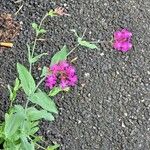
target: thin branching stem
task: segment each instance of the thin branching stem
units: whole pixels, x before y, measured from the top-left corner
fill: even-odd
[[[38,34],[36,32],[36,35],[33,45],[31,53],[31,58],[33,58],[34,54],[34,53],[38,39]],[[47,12],[46,14],[42,19],[40,22],[39,29],[41,28],[42,24],[48,15]],[[32,71],[32,63],[30,63],[29,70],[30,74]]]
[[[38,146],[37,147],[45,150],[45,148],[37,143],[36,142],[34,143]],[[32,142],[32,140],[28,135],[29,140],[31,140]],[[35,137],[34,136],[34,138],[35,138]]]
[[[78,43],[74,48],[70,50],[70,52],[66,55],[69,56],[77,47],[78,49],[79,45]]]
[[[78,44],[71,50],[70,51],[67,55],[68,56],[76,49],[78,48],[80,44]],[[82,35],[81,39],[83,39],[83,37],[84,37],[87,30],[87,29],[86,27]]]
[[[34,143],[38,146],[37,147],[42,149],[44,150],[46,149],[37,143]]]
[[[35,92],[41,84],[46,78],[47,77],[43,77],[38,83],[36,87],[35,88]]]
[[[37,32],[35,38],[31,52],[31,58],[33,58],[34,54],[34,53],[38,39],[38,35]],[[47,12],[46,14],[42,19],[40,22],[39,29],[41,28],[42,24],[48,15]],[[46,78],[42,78],[37,85],[35,89],[35,92],[39,86],[45,79]],[[32,64],[30,61],[29,68],[29,72],[32,73]],[[29,101],[28,99],[25,106],[25,113],[26,113]]]
[[[81,38],[83,39],[83,37],[84,37],[87,30],[87,29],[86,27]]]
[[[40,29],[45,19],[47,18],[48,14],[46,12],[46,14],[42,19],[40,23],[39,27]]]
[[[36,35],[32,49],[31,56],[32,59],[34,54],[34,53],[37,41],[37,36],[39,35]],[[31,74],[32,70],[32,63],[30,61],[30,66],[29,71]]]

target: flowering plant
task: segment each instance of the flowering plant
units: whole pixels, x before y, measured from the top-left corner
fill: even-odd
[[[51,67],[50,68],[51,73],[48,77],[47,75],[46,84],[46,86],[50,88],[51,90],[58,82],[56,81],[60,80],[59,88],[62,89],[68,88],[70,86],[74,86],[76,84],[77,80],[77,76],[75,70],[75,68],[65,61],[61,61],[57,64],[55,64]]]
[[[132,48],[131,39],[132,35],[131,31],[130,33],[127,29],[123,29],[120,31],[116,31],[114,34],[114,40],[115,40],[114,44],[114,48],[120,51],[125,52]]]
[[[51,62],[49,67],[43,66],[40,82],[36,83],[32,74],[32,70],[33,64],[37,62],[42,56],[48,55],[47,53],[43,53],[35,56],[34,52],[36,48],[36,44],[38,40],[39,36],[47,31],[41,27],[45,19],[49,16],[63,15],[63,9],[59,9],[49,11],[42,19],[39,25],[36,23],[32,23],[32,26],[35,31],[36,36],[34,42],[30,44],[27,44],[28,54],[29,70],[23,64],[17,63],[17,70],[19,77],[15,81],[14,87],[8,86],[9,91],[10,95],[9,98],[10,102],[10,106],[8,111],[5,115],[5,121],[0,124],[0,144],[3,145],[3,150],[33,150],[37,149],[52,150],[56,150],[59,146],[57,143],[53,143],[54,145],[45,148],[38,144],[41,141],[43,141],[42,137],[36,134],[39,129],[39,120],[44,119],[49,121],[53,121],[56,114],[58,114],[58,110],[52,98],[57,94],[62,91],[67,91],[71,86],[75,86],[77,82],[77,77],[75,68],[67,61],[67,58],[79,45],[87,47],[92,49],[97,48],[96,45],[84,40],[83,41],[83,36],[81,37],[78,36],[75,30],[73,30],[78,39],[77,40],[78,43],[77,46],[68,52],[66,45],[52,57]],[[24,91],[27,100],[25,106],[19,105],[14,105],[14,101],[16,100],[16,96],[20,89]],[[45,87],[50,89],[49,95],[40,88],[42,82],[45,82]]]
[[[127,29],[123,29],[119,31],[116,31],[114,34],[114,38],[115,42],[114,40],[114,45],[113,45],[115,49],[120,50],[118,51],[126,52],[132,48],[131,39],[132,35],[131,31],[130,33]]]

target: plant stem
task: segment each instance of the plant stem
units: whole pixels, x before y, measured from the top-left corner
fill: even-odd
[[[39,148],[43,149],[44,150],[45,150],[45,148],[37,143],[35,143],[38,147]]]
[[[79,48],[79,44],[78,44],[71,50],[70,51],[67,55],[68,57],[78,46]]]
[[[80,44],[78,44],[66,55],[68,56],[78,47],[79,47]],[[85,35],[87,28],[86,28],[83,33],[81,38],[82,40]]]
[[[28,106],[29,100],[27,98],[27,101],[25,105],[25,110],[24,108],[25,111],[24,112],[26,116]],[[22,129],[24,129],[25,121],[24,119],[22,126]]]
[[[44,142],[45,144],[49,144],[46,142],[41,138],[40,141]],[[37,137],[33,135],[29,135],[32,136],[34,138],[35,138]]]
[[[13,102],[11,100],[10,105],[10,109],[12,106]]]
[[[36,45],[38,35],[36,35],[33,46],[31,56],[32,59],[33,57]],[[30,67],[29,70],[31,74],[32,68],[32,63],[30,63]]]
[[[31,54],[31,58],[33,58],[34,52],[35,50],[38,37],[38,36],[37,32],[36,35],[33,45]],[[40,22],[39,29],[41,28],[43,22],[46,18],[48,16],[47,12],[46,14],[42,19]],[[31,74],[32,71],[32,63],[30,63],[30,65],[29,70]]]
[[[39,148],[46,150],[45,149],[45,148],[37,143],[35,143],[38,147]],[[27,137],[32,141],[32,138],[31,140],[30,136]],[[36,137],[34,136],[33,136],[34,138]]]
[[[35,88],[35,92],[37,90],[40,85],[46,78],[47,77],[43,77],[38,83],[36,87]]]
[[[85,35],[87,29],[86,27],[81,38],[82,38],[82,40]]]
[[[27,100],[25,107],[25,114],[28,106],[29,100]]]
[[[44,17],[42,19],[40,23],[39,28],[41,28],[43,22],[46,18],[48,16],[47,12]]]

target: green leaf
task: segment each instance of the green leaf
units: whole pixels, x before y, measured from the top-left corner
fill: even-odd
[[[35,82],[32,76],[24,66],[18,63],[17,64],[17,70],[19,74],[19,78],[21,81],[21,85],[24,91],[28,96],[32,94],[33,92],[34,94],[35,88]]]
[[[13,139],[13,141],[18,141],[20,138],[22,130],[21,131],[20,133],[20,127],[19,130],[16,131],[15,134],[14,133],[12,137],[11,135],[11,139]]]
[[[31,126],[32,128],[38,126],[39,125],[39,121],[35,121],[34,123],[33,121]]]
[[[4,133],[4,126],[5,126],[4,122],[0,124],[0,144],[4,142],[5,138]]]
[[[35,127],[30,130],[30,135],[34,135],[39,129],[39,127]]]
[[[25,44],[27,45],[28,55],[28,60],[30,63],[31,57],[31,48],[29,44]]]
[[[92,49],[97,49],[98,47],[96,45],[84,40],[81,40],[83,39],[79,37],[78,39],[78,43],[82,46]]]
[[[6,141],[5,141],[3,145],[4,149],[5,150],[20,150],[20,144],[17,144],[13,142],[8,141],[10,142]]]
[[[14,91],[18,91],[20,87],[20,82],[18,78],[16,78],[14,86]]]
[[[36,36],[40,35],[38,34],[46,33],[46,30],[45,29],[41,29],[39,25],[38,27],[38,24],[34,23],[32,23],[32,27],[35,31],[36,32]]]
[[[40,29],[39,31],[38,29],[38,34],[46,33],[46,30],[44,29]]]
[[[29,100],[33,103],[37,104],[43,108],[44,109],[50,112],[54,113],[58,113],[58,111],[55,104],[53,100],[49,97],[48,96],[47,94],[41,91],[37,91],[39,92],[32,94],[29,98]]]
[[[35,143],[39,142],[43,140],[43,137],[41,136],[34,136],[33,143]]]
[[[48,67],[44,66],[42,70],[41,76],[39,77],[43,77],[49,74],[49,72]]]
[[[29,120],[28,116],[27,118],[24,122],[24,125],[22,129],[21,130],[24,134],[29,135],[34,135],[39,129],[38,124],[40,123],[38,121],[34,122],[34,121]]]
[[[13,93],[10,85],[7,85],[7,87],[9,91],[9,100],[12,101],[13,101]]]
[[[48,13],[48,16],[54,17],[52,16],[57,16],[57,15],[54,10],[50,10]]]
[[[61,146],[59,144],[55,144],[51,146],[48,146],[46,150],[56,150]]]
[[[33,143],[29,143],[26,136],[22,136],[21,139],[21,146],[22,150],[35,150],[34,145]]]
[[[30,63],[36,63],[34,62],[38,61],[38,58],[39,60],[42,56],[47,55],[49,55],[47,53],[43,53],[41,54],[40,54],[36,56],[35,57],[30,59]]]
[[[23,122],[25,118],[22,114],[23,113],[16,113],[14,114],[8,115],[7,113],[5,116],[5,122],[4,133],[6,137],[7,138],[11,139],[11,138],[16,132]]]
[[[56,95],[61,91],[63,90],[59,87],[55,87],[50,91],[49,96],[54,96]]]
[[[17,93],[18,89],[19,91],[20,86],[20,82],[19,82],[18,78],[16,78],[13,90],[10,85],[7,85],[7,86],[9,90],[9,100],[13,102],[15,100]]]
[[[32,23],[32,27],[35,31],[36,30],[38,29],[38,25],[36,23]]]
[[[64,46],[63,47],[63,48],[52,57],[51,64],[50,63],[51,66],[58,63],[59,62],[67,59],[67,49],[66,45]]]
[[[27,109],[27,116],[30,121],[35,121],[36,120],[43,119],[51,121],[55,120],[54,119],[54,118],[52,114],[47,112],[46,110],[37,110],[36,108],[32,107],[31,107]]]
[[[25,109],[20,105],[15,105],[13,109],[15,110],[13,112],[19,113],[23,113],[24,115]]]

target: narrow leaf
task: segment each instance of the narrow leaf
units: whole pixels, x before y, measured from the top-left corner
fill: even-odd
[[[49,72],[48,67],[44,66],[42,70],[41,76],[39,77],[43,77],[47,75],[48,75]]]
[[[52,16],[57,16],[57,15],[54,10],[50,10],[48,13],[48,16],[54,17]]]
[[[27,44],[28,56],[28,60],[30,63],[31,55],[31,48],[29,44]]]
[[[9,92],[9,100],[12,101],[13,101],[13,93],[10,85],[7,85]]]
[[[5,141],[3,145],[4,150],[20,150],[20,148],[21,144],[19,144],[12,142]]]
[[[18,63],[17,64],[17,70],[19,74],[19,78],[21,81],[21,85],[24,91],[28,96],[34,92],[35,88],[35,82],[32,76],[24,66]]]
[[[43,140],[43,137],[41,136],[35,136],[33,140],[33,143],[35,143],[39,142]]]
[[[20,83],[18,78],[16,78],[14,86],[14,91],[18,91],[20,87]]]
[[[39,130],[38,126],[39,122],[37,120],[36,122],[34,121],[29,120],[29,119],[28,115],[27,118],[24,122],[24,124],[23,128],[20,129],[24,132],[22,133],[25,133],[27,135],[33,135]]]
[[[39,121],[35,121],[34,123],[33,121],[31,126],[32,128],[38,126],[39,125]]]
[[[4,139],[5,139],[4,132],[4,126],[5,126],[4,122],[0,124],[0,144],[3,143]]]
[[[24,120],[24,115],[23,117],[22,113],[17,113],[9,115],[7,113],[5,116],[5,126],[4,131],[6,138],[11,138],[12,135],[15,134],[18,129],[21,125]]]
[[[25,110],[24,109],[21,105],[15,105],[14,108],[14,112],[19,113],[24,113]]]
[[[89,42],[81,39],[82,38],[78,38],[78,43],[82,46],[84,46],[91,49],[97,49],[98,47],[96,45]]]
[[[46,33],[46,30],[44,29],[40,29],[38,32],[39,34]]]
[[[50,91],[49,96],[54,96],[56,95],[61,91],[63,90],[59,87],[55,87]]]
[[[32,27],[35,31],[36,32],[36,36],[38,36],[40,32],[40,30],[38,24],[34,23],[32,23]]]
[[[56,145],[48,146],[46,150],[56,150],[61,146],[58,144],[54,144]]]
[[[37,104],[43,108],[44,109],[50,112],[54,113],[58,113],[58,111],[55,104],[53,100],[49,97],[48,96],[47,94],[41,91],[37,91],[39,92],[32,94],[29,98],[29,100],[33,103]]]
[[[47,55],[49,55],[47,53],[43,53],[41,54],[40,54],[36,56],[35,57],[30,59],[30,63],[36,63],[34,62],[38,61],[38,58],[39,60],[42,56]]]
[[[34,150],[34,144],[33,143],[29,143],[27,139],[27,137],[23,136],[21,138],[21,146],[22,150]]]
[[[10,88],[12,87],[9,85],[7,85],[7,86],[9,90],[9,100],[13,102],[15,99],[17,94],[17,90],[18,91],[20,87],[20,83],[18,79],[19,78],[16,78],[14,86],[14,88]]]
[[[36,23],[32,23],[32,28],[36,30],[37,30],[38,26]]]
[[[58,63],[59,62],[67,59],[67,49],[66,44],[62,49],[53,56],[51,62],[51,66]]]
[[[35,121],[36,120],[43,119],[51,121],[55,120],[54,119],[54,118],[52,114],[47,112],[46,110],[37,110],[37,109],[33,107],[29,107],[31,108],[28,108],[27,113],[27,115],[30,121]]]
[[[30,135],[34,135],[39,129],[39,127],[35,127],[30,130]]]

